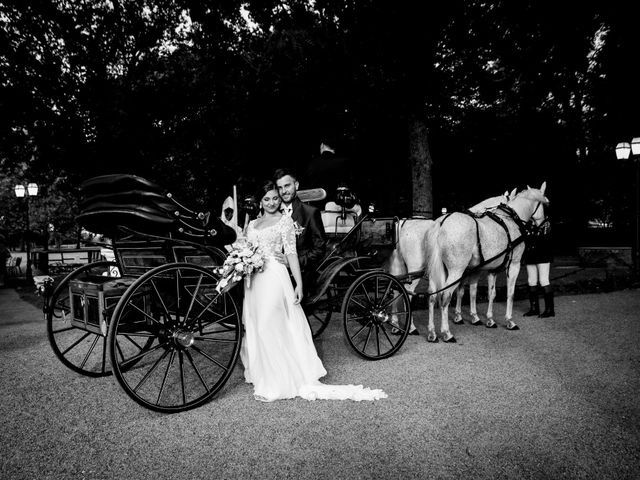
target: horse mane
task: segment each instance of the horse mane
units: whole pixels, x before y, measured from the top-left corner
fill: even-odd
[[[519,192],[515,195],[514,199],[521,198],[525,198],[534,201],[540,201],[543,205],[547,206],[549,203],[549,199],[538,189],[530,187],[526,189]]]

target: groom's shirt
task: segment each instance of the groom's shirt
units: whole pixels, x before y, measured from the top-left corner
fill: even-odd
[[[285,215],[289,217],[292,217],[293,205],[291,204],[288,205],[283,205],[282,212]]]

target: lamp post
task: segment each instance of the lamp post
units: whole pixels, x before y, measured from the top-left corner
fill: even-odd
[[[635,165],[635,200],[634,204],[635,216],[635,220],[632,251],[632,256],[634,272],[636,276],[640,276],[640,260],[639,256],[640,252],[640,137],[634,137],[631,142],[621,142],[616,145],[616,156],[618,160],[626,160],[631,157]]]
[[[26,199],[26,256],[27,254],[26,263],[26,278],[28,282],[32,282],[33,278],[31,266],[31,256],[30,233],[29,203],[29,197],[37,196],[38,192],[38,185],[35,183],[28,183],[26,188],[20,184],[15,186],[14,190],[17,197]]]

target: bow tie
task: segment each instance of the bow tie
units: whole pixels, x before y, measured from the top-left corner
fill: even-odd
[[[282,207],[281,211],[284,215],[291,216],[292,214],[292,206],[286,207]]]

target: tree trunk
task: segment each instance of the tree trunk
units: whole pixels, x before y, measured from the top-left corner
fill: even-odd
[[[429,149],[428,142],[428,133],[426,123],[422,118],[414,117],[409,118],[409,156],[411,168],[412,190],[412,214],[415,216],[422,216],[433,219],[432,171],[432,160]]]

